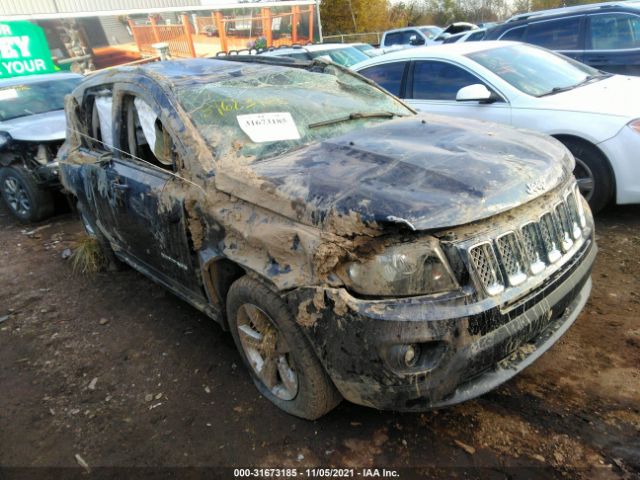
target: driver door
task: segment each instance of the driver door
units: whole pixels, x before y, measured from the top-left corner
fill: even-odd
[[[102,188],[112,219],[107,232],[123,256],[143,269],[154,273],[158,279],[178,289],[201,293],[197,280],[195,255],[187,231],[187,222],[185,210],[185,199],[192,186],[177,176],[180,155],[174,135],[166,126],[158,114],[160,110],[152,100],[139,93],[120,89],[114,93],[114,117],[120,119],[113,130],[115,147],[112,156],[112,161],[104,165],[106,181]]]

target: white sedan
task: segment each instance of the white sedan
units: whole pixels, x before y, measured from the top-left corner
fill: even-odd
[[[380,85],[418,110],[433,113],[481,119],[537,130],[555,137],[572,152],[576,160],[575,172],[582,193],[596,212],[614,199],[619,204],[640,203],[640,78],[607,74],[545,49],[520,43],[487,41],[434,46],[399,51],[359,63],[352,68]]]

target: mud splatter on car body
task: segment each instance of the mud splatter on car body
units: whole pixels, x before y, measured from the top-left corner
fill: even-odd
[[[484,393],[519,372],[545,351],[570,327],[589,295],[591,266],[596,252],[592,218],[572,178],[573,158],[561,144],[545,136],[493,124],[418,114],[360,76],[326,62],[290,62],[236,58],[232,61],[210,60],[166,62],[99,73],[84,81],[67,101],[68,143],[61,166],[63,185],[85,206],[88,219],[118,256],[226,326],[225,299],[231,284],[245,274],[264,283],[284,300],[338,390],[346,399],[372,407],[416,410],[452,404]],[[172,170],[143,163],[128,149],[137,138],[126,134],[128,96],[144,98],[172,139],[176,159]],[[239,115],[277,114],[291,113],[298,136],[260,143],[239,127]],[[113,100],[110,124],[114,144],[96,147],[91,110],[97,96],[106,94]],[[350,109],[367,106],[367,112],[354,115]]]

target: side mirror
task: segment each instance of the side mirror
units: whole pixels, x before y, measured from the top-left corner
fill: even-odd
[[[493,103],[499,98],[483,84],[473,84],[462,88],[456,93],[456,101],[463,102],[474,101],[482,103]]]
[[[422,37],[418,37],[417,35],[412,35],[410,38],[409,44],[413,46],[415,46],[424,45],[425,41]]]

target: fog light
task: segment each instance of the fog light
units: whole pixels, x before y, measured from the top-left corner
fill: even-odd
[[[388,350],[390,354],[389,359],[394,367],[400,369],[413,368],[418,364],[420,357],[420,346],[415,344],[402,344],[398,345],[395,345]]]
[[[407,367],[413,367],[417,362],[418,356],[417,346],[409,345],[406,348],[404,356],[404,362]]]
[[[389,367],[399,373],[413,373],[424,372],[432,370],[438,366],[442,359],[448,347],[446,342],[442,341],[429,341],[424,343],[402,344],[398,344],[382,347],[381,355]]]

